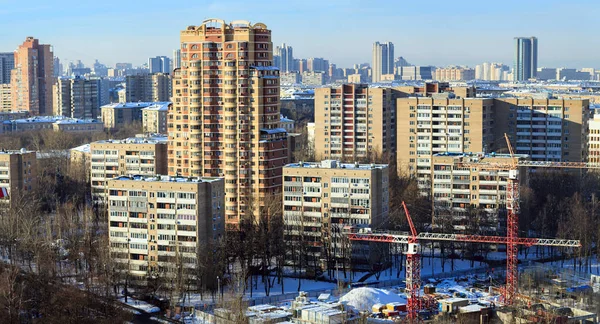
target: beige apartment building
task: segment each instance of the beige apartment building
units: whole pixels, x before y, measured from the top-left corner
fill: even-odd
[[[51,45],[45,44],[40,44],[38,40],[33,37],[28,37],[18,48],[15,52],[15,63],[14,68],[11,73],[11,95],[12,105],[11,109],[15,111],[29,111],[31,115],[47,115],[52,112],[53,102],[52,84],[54,84],[53,69],[54,58]]]
[[[437,228],[441,228],[473,234],[477,230],[489,233],[495,233],[505,230],[506,225],[500,223],[506,221],[506,200],[507,180],[509,173],[509,168],[501,169],[489,169],[473,167],[465,164],[472,163],[480,163],[502,165],[510,165],[512,160],[509,154],[457,153],[440,153],[432,156],[431,180],[432,178],[431,193],[434,203],[434,212],[433,225]],[[519,180],[524,186],[527,182],[527,175],[526,168],[520,168]],[[529,156],[520,154],[515,156],[517,160],[528,160]]]
[[[225,205],[226,223],[234,227],[238,224],[241,216],[250,212],[249,202],[255,201],[262,205],[268,197],[279,197],[281,190],[281,169],[288,161],[287,132],[278,126],[280,121],[279,70],[273,66],[273,46],[271,40],[271,31],[262,23],[252,24],[246,21],[235,21],[228,23],[219,19],[207,19],[199,26],[190,26],[181,32],[181,68],[174,71],[173,86],[173,108],[169,110],[168,119],[169,147],[169,175],[224,177],[226,197]],[[262,213],[262,208],[255,212]]]
[[[0,112],[11,112],[12,110],[11,89],[11,85],[9,84],[0,84]]]
[[[102,106],[101,111],[102,120],[105,128],[113,130],[137,122],[143,123],[143,109],[148,107],[160,105],[169,105],[171,102],[129,102],[125,103],[115,103]]]
[[[299,246],[305,246],[307,255],[303,257],[304,266],[313,268],[318,267],[324,262],[331,268],[335,266],[335,261],[349,254],[343,251],[345,242],[343,238],[344,228],[352,225],[376,227],[386,220],[389,212],[388,166],[383,164],[363,164],[353,163],[347,164],[332,160],[325,160],[320,162],[300,162],[286,165],[283,170],[284,178],[283,204],[284,232],[286,240]],[[369,256],[368,245],[353,244],[357,247],[352,251],[357,265],[365,260],[365,256]],[[295,254],[292,258],[298,258]],[[301,262],[297,259],[293,262]]]
[[[152,176],[158,174],[166,174],[167,170],[167,140],[163,137],[135,137],[122,140],[104,140],[90,143],[91,158],[90,171],[92,194],[94,200],[100,202],[106,202],[107,196],[107,184],[110,179],[122,176],[131,176],[135,175],[148,176]]]
[[[494,100],[477,98],[447,99],[437,99],[424,97],[397,98],[397,166],[399,174],[417,174],[420,186],[429,188],[430,182],[432,156],[437,153],[490,152],[497,149],[497,142],[494,136]]]
[[[317,159],[335,159],[347,162],[369,159],[387,153],[392,157],[396,150],[395,126],[396,122],[396,97],[401,93],[391,88],[372,88],[364,84],[345,84],[340,86],[333,87],[317,88],[315,92],[315,155]]]
[[[505,133],[508,134],[516,153],[530,155],[532,161],[553,161],[576,162],[587,161],[588,135],[588,119],[590,118],[589,99],[543,99],[521,98],[499,98],[494,100],[495,117],[499,122],[495,124],[494,131],[497,137]]]
[[[171,100],[172,90],[172,77],[167,73],[155,73],[153,74],[148,74],[128,75],[125,80],[125,100],[121,102],[166,102]]]
[[[199,260],[201,251],[207,248],[207,244],[214,242],[220,239],[224,233],[224,190],[223,178],[191,178],[160,176],[149,177],[121,177],[107,181],[109,226],[109,238],[111,255],[122,270],[127,271],[132,281],[145,281],[148,276],[153,275],[160,277],[177,278],[177,270],[181,269],[185,277],[184,284],[195,284],[195,273],[198,266],[208,260]]]
[[[588,146],[588,158],[587,162],[595,164],[600,164],[600,114],[594,114],[593,118],[589,120],[588,127],[589,125]]]
[[[475,79],[475,70],[471,68],[461,67],[448,67],[444,68],[437,68],[434,73],[434,79],[438,81],[467,81]]]
[[[36,152],[23,149],[19,151],[10,151],[0,150],[0,188],[5,188],[8,192],[8,197],[0,198],[0,207],[4,203],[9,203],[21,195],[24,195],[37,189],[37,163]]]
[[[169,107],[172,107],[172,103],[163,102],[155,104],[142,109],[142,116],[143,132],[149,134],[167,134],[167,119],[168,111]]]

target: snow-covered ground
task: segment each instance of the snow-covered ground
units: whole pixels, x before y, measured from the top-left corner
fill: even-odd
[[[119,300],[120,302],[128,305],[139,310],[143,311],[147,313],[156,313],[160,312],[160,308],[151,304],[129,297],[127,298],[127,302],[125,302],[125,297],[120,297]]]

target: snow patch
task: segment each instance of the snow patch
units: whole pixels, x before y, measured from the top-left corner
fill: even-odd
[[[371,310],[371,307],[375,304],[385,304],[397,302],[402,303],[406,303],[406,299],[403,297],[393,292],[387,290],[365,287],[360,287],[352,290],[340,298],[340,302],[344,302],[360,311],[366,311]]]

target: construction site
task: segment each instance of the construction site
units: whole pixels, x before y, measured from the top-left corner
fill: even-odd
[[[520,196],[519,171],[528,168],[595,169],[599,166],[569,162],[540,162],[522,161],[515,158],[509,140],[506,136],[511,158],[507,163],[480,163],[476,161],[465,161],[458,167],[488,170],[508,170],[506,197],[506,236],[493,236],[430,232],[417,232],[406,204],[401,203],[411,232],[374,231],[369,228],[355,226],[344,233],[351,243],[391,244],[405,256],[405,279],[401,284],[391,285],[381,282],[366,284],[361,287],[338,283],[337,289],[310,294],[302,292],[294,299],[284,297],[266,305],[249,305],[241,317],[232,318],[231,311],[217,310],[209,314],[201,311],[196,315],[211,317],[209,322],[236,322],[351,323],[410,322],[485,323],[598,323],[598,310],[600,306],[600,278],[593,275],[582,275],[564,268],[562,262],[538,263],[520,260],[519,250],[534,247],[545,249],[560,249],[564,255],[574,256],[581,245],[579,240],[543,238],[519,237]],[[488,244],[498,251],[506,251],[505,266],[501,269],[488,269],[461,276],[440,278],[433,276],[421,277],[421,257],[425,249],[421,245],[425,242],[431,246],[449,242],[459,245],[478,244]]]

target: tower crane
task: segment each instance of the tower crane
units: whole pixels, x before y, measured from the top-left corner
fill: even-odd
[[[478,243],[506,244],[507,257],[506,284],[502,291],[504,304],[510,305],[514,303],[518,288],[518,246],[522,245],[527,247],[536,246],[581,247],[579,240],[555,239],[525,238],[518,237],[518,225],[520,206],[519,168],[523,167],[546,168],[561,168],[600,169],[600,164],[581,162],[542,162],[518,160],[515,156],[509,137],[505,133],[505,138],[511,159],[510,163],[464,162],[459,163],[460,168],[466,167],[487,170],[508,170],[506,202],[507,214],[507,235],[503,237],[499,236],[489,236],[460,234],[422,233],[417,234],[406,206],[403,201],[403,207],[407,216],[411,230],[411,236],[404,233],[390,232],[358,233],[349,233],[349,239],[355,241],[365,241],[410,244],[407,254],[406,275],[407,288],[409,292],[408,311],[409,318],[415,318],[421,307],[420,290],[420,258],[418,252],[418,240],[446,241]],[[419,269],[415,271],[415,266]]]

